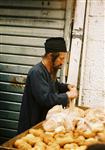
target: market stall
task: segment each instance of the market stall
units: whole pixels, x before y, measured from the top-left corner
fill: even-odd
[[[69,149],[76,150],[86,150],[86,149],[89,145],[105,143],[105,112],[100,109],[95,109],[76,107],[70,108],[64,108],[60,105],[56,105],[51,109],[47,112],[46,120],[34,126],[28,130],[21,134],[15,137],[2,145],[2,148],[9,149],[13,150],[11,149],[32,150],[71,150]]]

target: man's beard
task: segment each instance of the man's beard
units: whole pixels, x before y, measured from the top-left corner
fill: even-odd
[[[63,65],[58,65],[60,66],[53,66],[52,69],[51,73],[52,79],[56,80],[57,76],[57,73],[60,68],[61,70],[61,66]]]
[[[61,69],[62,65],[55,65],[56,58],[54,61],[52,58],[52,62],[51,73],[52,79],[56,80],[57,76],[56,78],[58,70]]]

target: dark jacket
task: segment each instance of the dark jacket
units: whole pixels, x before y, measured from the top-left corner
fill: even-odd
[[[43,64],[40,61],[40,63],[34,66],[29,72],[27,77],[26,84],[24,91],[20,113],[18,129],[18,133],[20,133],[30,128],[34,125],[44,120],[49,109],[56,105],[61,105],[66,106],[68,102],[68,99],[66,93],[65,93],[68,89],[67,90],[67,85],[62,83],[62,84],[57,81],[56,82],[52,80],[50,75],[49,73]]]

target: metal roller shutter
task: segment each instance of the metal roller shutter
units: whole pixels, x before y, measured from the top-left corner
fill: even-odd
[[[52,0],[54,1],[46,0],[22,0],[24,1],[18,0],[0,0],[0,31],[1,35],[0,56],[0,71],[1,69],[0,76],[0,141],[1,143],[16,135],[19,115],[20,108],[21,102],[21,98],[23,93],[26,77],[29,70],[32,66],[41,60],[41,57],[44,53],[44,49],[43,44],[48,37],[52,37],[59,36],[63,37],[64,36],[66,4],[66,0]]]

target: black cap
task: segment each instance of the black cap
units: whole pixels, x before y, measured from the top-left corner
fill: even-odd
[[[50,52],[67,52],[66,45],[64,38],[60,37],[52,37],[54,38],[50,38],[46,40],[45,45],[45,50],[47,53]]]

